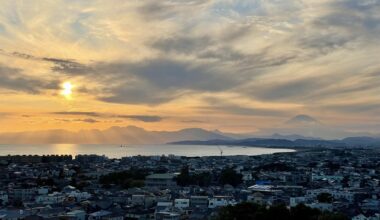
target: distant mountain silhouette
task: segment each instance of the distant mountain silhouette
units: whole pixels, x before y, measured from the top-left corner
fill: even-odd
[[[230,145],[259,146],[290,147],[296,146],[300,147],[331,146],[356,146],[360,147],[373,146],[380,146],[380,138],[365,136],[357,136],[349,137],[339,140],[325,140],[320,138],[301,135],[296,133],[292,134],[287,134],[275,133],[271,135],[256,135],[249,133],[238,134],[232,133],[225,133],[219,130],[211,131],[199,128],[189,128],[176,131],[149,131],[139,127],[134,126],[120,127],[116,126],[103,130],[94,129],[88,130],[82,130],[74,132],[61,129],[38,131],[7,133],[0,133],[0,144],[56,144],[61,143],[84,144],[162,144],[166,143],[187,144],[200,144],[213,145],[217,144]],[[325,132],[332,131],[327,129]],[[307,118],[306,121],[311,121]],[[301,132],[303,127],[300,127]]]
[[[299,139],[312,140],[321,140],[321,138],[313,137],[308,137],[300,135],[294,134],[288,135],[284,135],[276,133],[275,133],[272,135],[264,138],[274,139],[278,139],[295,140]]]
[[[263,138],[252,138],[236,140],[222,140],[196,141],[182,141],[169,143],[169,144],[200,145],[222,145],[245,146],[272,147],[335,147],[380,147],[380,138],[362,137],[350,137],[340,140],[333,140],[311,139],[301,139],[291,140],[285,139]]]
[[[303,114],[299,114],[289,119],[270,128],[266,128],[259,131],[254,137],[258,137],[293,140],[300,139],[342,139],[346,137],[367,136],[373,136],[373,134],[369,133],[347,131],[340,127],[337,127],[328,123],[324,123],[324,122],[316,118],[309,115]],[[279,134],[282,136],[274,136],[270,136],[270,134]]]
[[[295,116],[287,121],[286,120],[286,124],[291,124],[308,123],[312,123],[319,124],[320,122],[316,119],[308,115],[300,114],[302,115],[299,115]]]
[[[362,137],[348,137],[343,139],[342,142],[343,142],[350,146],[380,146],[380,138],[377,138],[364,136]]]
[[[227,140],[232,138],[226,136],[202,129],[198,128],[192,128],[175,131],[148,131],[142,128],[131,126],[126,127],[114,127],[104,130],[99,130],[95,129],[89,130],[82,130],[75,132],[64,130],[57,130],[35,131],[27,132],[5,133],[0,134],[0,143],[9,144],[43,144],[66,143],[89,144],[107,144],[105,143],[114,144],[157,144],[183,140],[205,140],[216,139]]]

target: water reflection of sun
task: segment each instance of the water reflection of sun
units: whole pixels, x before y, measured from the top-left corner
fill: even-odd
[[[75,144],[54,144],[53,146],[53,150],[54,154],[63,155],[73,155],[73,156],[77,155],[77,148]]]

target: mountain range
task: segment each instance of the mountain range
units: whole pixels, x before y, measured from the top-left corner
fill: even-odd
[[[351,133],[332,128],[325,125],[318,120],[308,115],[298,115],[286,121],[285,121],[278,127],[254,133],[228,133],[217,130],[211,131],[200,128],[190,128],[174,131],[149,131],[139,127],[133,126],[121,127],[115,126],[104,130],[92,129],[88,130],[70,131],[61,129],[55,130],[33,131],[6,133],[0,133],[0,144],[57,144],[61,143],[84,144],[162,144],[166,143],[197,144],[220,144],[235,145],[258,146],[275,146],[279,147],[302,146],[380,146],[380,139],[375,136],[362,135],[361,133]],[[335,136],[339,133],[341,138],[330,138]]]
[[[284,139],[257,138],[253,138],[234,140],[220,140],[196,141],[182,141],[169,143],[169,144],[186,145],[219,145],[242,146],[270,147],[285,147],[290,148],[325,147],[380,147],[380,138],[364,137],[349,137],[339,140],[305,139],[298,139],[294,140]]]
[[[7,144],[55,144],[64,143],[87,144],[158,144],[176,141],[187,140],[207,140],[214,139],[227,140],[233,138],[198,128],[192,128],[175,131],[148,131],[142,128],[131,126],[126,127],[114,127],[104,130],[93,129],[89,130],[82,130],[75,132],[64,130],[49,130],[24,132],[0,133],[0,143]]]

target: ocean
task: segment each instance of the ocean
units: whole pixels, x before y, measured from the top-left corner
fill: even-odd
[[[163,144],[151,145],[129,145],[125,147],[120,147],[119,145],[105,144],[48,144],[30,145],[0,144],[0,155],[70,155],[75,156],[81,154],[91,154],[104,155],[110,158],[119,158],[127,156],[134,156],[141,155],[145,156],[164,155],[168,155],[187,156],[191,157],[198,156],[220,156],[221,150],[223,151],[223,156],[244,155],[251,155],[249,156],[257,155],[270,154],[284,152],[294,152],[294,150],[290,149],[269,148],[255,147],[231,146],[222,146],[196,145],[167,145]]]

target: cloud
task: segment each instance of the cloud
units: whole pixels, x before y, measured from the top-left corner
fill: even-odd
[[[4,89],[17,91],[35,94],[41,93],[45,90],[55,90],[59,88],[59,81],[54,80],[50,81],[45,80],[34,77],[23,75],[21,69],[13,68],[8,67],[0,65],[0,88],[4,88]]]
[[[88,66],[80,71],[71,71],[71,66],[60,66],[59,68],[53,67],[53,70],[66,74],[73,75],[85,75],[100,78],[104,81],[108,81],[107,87],[103,89],[102,93],[107,95],[98,96],[99,100],[107,102],[139,104],[148,104],[153,105],[165,103],[180,97],[185,94],[200,92],[215,92],[228,90],[239,84],[240,77],[232,76],[221,69],[217,67],[204,64],[200,64],[172,59],[151,59],[133,63],[126,62],[112,63],[98,63]]]
[[[194,11],[192,10],[200,10],[212,2],[213,1],[207,0],[190,0],[186,1],[182,0],[176,0],[172,1],[168,0],[164,0],[160,1],[149,1],[145,2],[138,8],[138,12],[142,15],[144,19],[150,20],[155,19],[169,19],[175,16],[183,15],[184,14],[189,15],[192,13],[188,10]]]
[[[70,111],[68,112],[52,112],[52,114],[60,115],[64,115],[79,116],[85,116],[100,117],[101,115],[100,113],[94,112],[88,112],[74,111]]]
[[[275,117],[284,116],[288,114],[283,110],[279,110],[260,107],[262,108],[257,108],[250,106],[245,106],[241,104],[231,103],[232,102],[222,100],[218,98],[206,98],[205,101],[209,104],[206,106],[198,106],[199,109],[214,112],[221,112],[238,115],[252,116],[271,117]]]
[[[188,54],[196,52],[201,51],[210,46],[215,44],[210,37],[206,36],[195,37],[189,36],[170,36],[172,37],[161,39],[160,39],[152,43],[152,47],[159,50],[167,53],[170,52],[180,53],[184,54]]]
[[[145,115],[118,115],[118,117],[122,118],[126,118],[140,121],[147,122],[159,122],[163,120],[163,118],[159,116]]]
[[[244,91],[248,93],[261,100],[277,101],[282,100],[301,100],[303,99],[317,90],[319,90],[323,84],[326,84],[325,80],[320,80],[312,77],[310,78],[304,78],[286,81],[281,80],[277,82],[276,81],[270,82],[260,85],[255,85],[247,87]]]
[[[206,123],[206,121],[198,120],[183,120],[180,122],[185,123]]]
[[[3,118],[7,117],[12,114],[8,112],[0,112],[0,119]]]
[[[56,58],[41,58],[42,60],[50,62],[54,64],[54,65],[52,68],[53,71],[66,72],[72,74],[84,73],[86,69],[86,66],[77,62],[73,60],[60,59]]]
[[[69,122],[67,123],[74,122],[81,122],[93,124],[94,123],[98,123],[102,121],[100,121],[92,118],[76,119],[66,119],[58,118],[60,119],[55,119],[56,121],[65,122]]]
[[[91,118],[88,118],[84,119],[77,119],[76,121],[88,123],[97,123],[101,121],[99,121]]]
[[[51,114],[59,115],[78,116],[87,116],[101,118],[120,118],[136,120],[146,122],[158,122],[163,120],[163,117],[155,115],[124,115],[122,114],[118,115],[107,113],[91,112],[71,111],[69,112],[52,112]],[[90,120],[86,120],[88,121],[83,121],[86,122],[90,122]]]
[[[54,65],[50,68],[54,71],[67,73],[74,74],[83,74],[87,72],[89,72],[88,66],[87,66],[76,61],[71,59],[63,59],[51,57],[41,57],[15,51],[10,53],[2,50],[0,50],[0,52],[4,55],[23,59],[35,61],[40,61],[50,63]]]
[[[380,112],[380,100],[376,100],[378,101],[373,101],[369,103],[367,102],[344,103],[342,103],[330,104],[317,107],[322,109],[339,112],[344,113],[364,113],[368,114],[372,112],[374,114],[379,114]]]
[[[71,2],[69,5],[63,0],[33,4],[4,3],[0,10],[0,92],[9,94],[10,90],[34,95],[47,101],[43,106],[57,112],[57,115],[82,116],[83,118],[112,118],[112,121],[124,114],[116,108],[103,113],[92,112],[91,106],[95,101],[102,109],[109,109],[110,103],[128,105],[132,112],[123,120],[160,121],[166,118],[158,115],[147,119],[145,112],[175,112],[170,114],[182,114],[182,109],[192,109],[186,113],[190,122],[202,112],[221,112],[244,117],[254,116],[284,117],[304,112],[318,117],[326,113],[332,118],[341,116],[355,123],[356,118],[374,118],[380,90],[380,67],[377,59],[380,48],[378,42],[380,36],[380,0],[341,0],[309,1],[309,0],[201,0],[126,1],[115,6],[101,1]],[[65,107],[56,105],[54,90],[59,89],[60,80],[77,81],[76,96],[85,101],[80,105],[83,112],[58,114]],[[275,126],[271,119],[265,119],[255,126]],[[215,124],[211,119],[207,126],[223,126],[223,123]],[[219,101],[203,100],[203,96],[213,97]],[[10,108],[17,108],[10,100],[3,105],[13,105]],[[234,121],[234,127],[247,123]],[[228,126],[232,118],[227,118],[224,125]],[[293,108],[283,108],[282,106],[298,106]],[[144,108],[142,114],[135,114]]]

